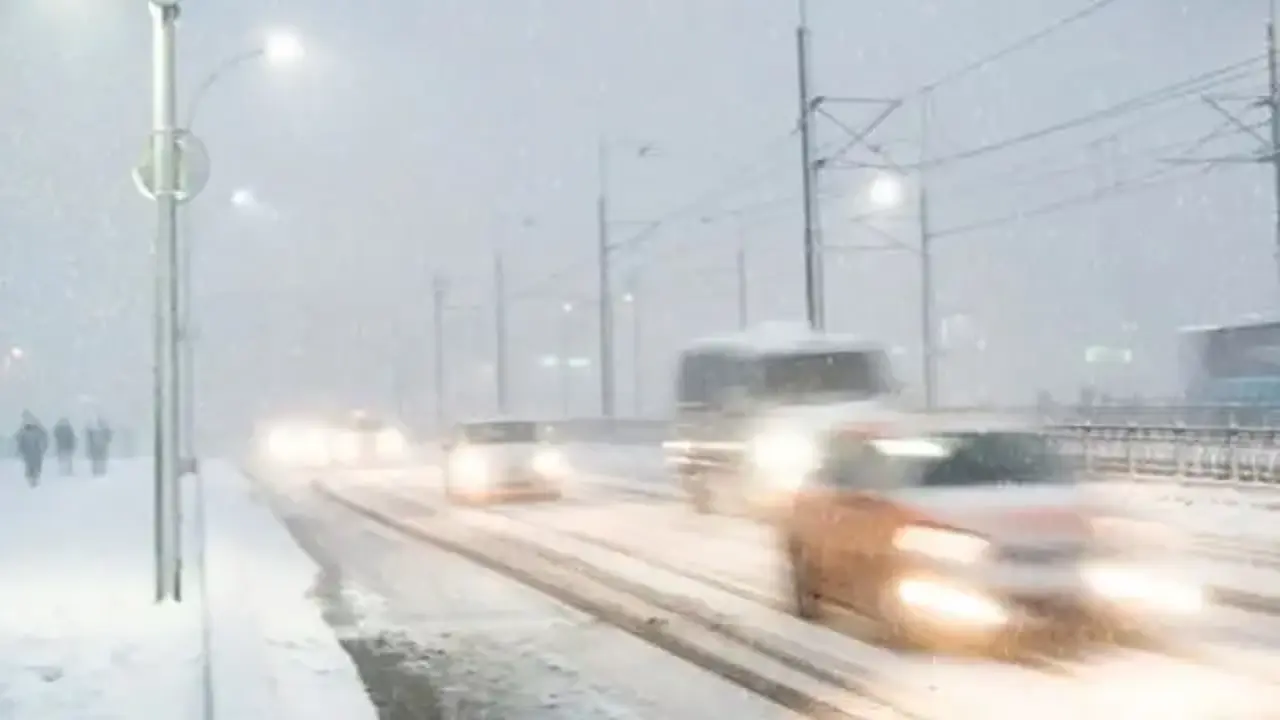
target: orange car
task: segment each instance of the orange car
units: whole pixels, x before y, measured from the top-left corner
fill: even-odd
[[[1095,636],[1094,631],[1147,633],[1162,630],[1197,614],[1202,602],[1200,588],[1162,570],[1157,553],[1109,544],[1096,530],[1099,516],[1070,469],[1037,429],[1012,422],[973,418],[927,418],[902,434],[837,433],[828,438],[821,466],[806,477],[780,527],[790,571],[795,614],[817,620],[833,605],[871,620],[884,635],[913,644],[990,648],[1047,634],[1055,642]]]

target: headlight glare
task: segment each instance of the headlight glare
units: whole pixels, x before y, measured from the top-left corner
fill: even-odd
[[[751,462],[758,469],[768,474],[797,479],[817,468],[820,462],[819,453],[816,443],[810,438],[802,434],[793,432],[764,433],[752,442],[749,449]]]
[[[397,429],[390,428],[380,431],[375,440],[377,452],[380,457],[400,457],[404,455],[407,449],[407,441],[403,434]]]
[[[1202,610],[1205,600],[1203,590],[1198,586],[1163,577],[1134,568],[1111,565],[1101,565],[1086,568],[1083,574],[1086,583],[1095,593],[1110,601],[1135,604],[1166,612],[1181,614],[1194,614]]]
[[[532,466],[535,472],[544,476],[556,476],[564,474],[567,470],[567,464],[562,454],[558,451],[550,449],[539,450],[533,457]]]
[[[947,561],[968,564],[976,562],[984,556],[989,546],[988,540],[968,533],[921,525],[909,525],[898,530],[894,537],[894,546],[901,551],[920,554]]]
[[[359,460],[360,452],[360,445],[359,438],[355,433],[345,432],[335,434],[332,441],[332,455],[340,462],[348,464],[354,463]]]
[[[463,448],[453,452],[449,459],[449,467],[450,481],[465,486],[472,487],[482,485],[487,481],[488,470],[486,461],[481,454],[471,449]]]

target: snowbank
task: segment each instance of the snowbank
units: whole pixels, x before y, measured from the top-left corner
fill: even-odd
[[[373,719],[377,716],[353,665],[310,595],[319,571],[251,487],[244,475],[228,463],[211,463],[204,469],[206,510],[209,528],[206,556],[209,614],[212,626],[210,655],[217,694],[216,717],[238,720],[340,719],[345,720]]]
[[[93,718],[97,720],[205,717],[205,618],[208,632],[211,707],[216,717],[244,720],[286,720],[290,718],[375,718],[375,713],[347,657],[307,594],[316,569],[266,508],[250,497],[248,482],[230,467],[213,463],[206,473],[207,587],[202,589],[194,492],[188,493],[185,602],[177,605],[154,605],[150,463],[135,461],[116,464],[106,478],[48,476],[38,489],[27,488],[15,463],[0,464],[0,718]]]

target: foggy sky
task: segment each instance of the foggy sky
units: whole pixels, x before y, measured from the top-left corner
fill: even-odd
[[[288,28],[303,38],[308,56],[294,68],[245,65],[224,76],[205,99],[195,128],[213,153],[213,179],[184,222],[195,249],[202,424],[220,429],[290,408],[359,405],[431,416],[431,275],[451,279],[447,350],[451,408],[462,414],[493,411],[492,256],[503,251],[511,293],[513,400],[523,410],[559,413],[558,377],[538,365],[540,356],[567,351],[593,360],[573,381],[573,412],[598,409],[594,264],[597,137],[614,141],[609,186],[617,241],[635,235],[638,223],[667,218],[657,234],[616,253],[619,406],[630,413],[635,359],[640,358],[641,410],[654,415],[670,407],[669,365],[682,342],[735,327],[734,254],[746,242],[752,320],[803,317],[793,3],[733,0],[559,1],[518,0],[190,2],[182,24],[181,75],[186,92],[229,56],[256,46],[271,29]],[[1067,397],[1090,379],[1154,396],[1176,392],[1175,327],[1270,311],[1277,297],[1270,170],[1256,164],[1168,165],[1223,119],[1193,95],[928,172],[940,316],[968,316],[969,331],[940,363],[944,401],[1027,403],[1039,388]],[[22,346],[27,357],[4,378],[0,412],[87,413],[86,398],[123,422],[144,423],[149,400],[152,210],[127,179],[149,132],[149,17],[142,0],[10,0],[0,5],[0,225],[4,230],[0,344]],[[1096,16],[934,92],[926,153],[943,156],[1044,127],[1264,52],[1264,0],[1120,0]],[[1057,0],[811,1],[815,93],[833,97],[899,97],[1084,5]],[[828,324],[903,347],[899,372],[913,384],[919,375],[918,272],[910,252],[831,252],[828,262]],[[822,176],[824,241],[831,246],[881,244],[881,234],[853,221],[868,174],[833,170]],[[910,99],[872,137],[902,163],[920,157],[919,101]],[[958,234],[951,230],[1037,208],[1163,169],[1161,181],[1051,213]],[[1266,91],[1261,58],[1233,82],[1210,88],[1251,123],[1265,119],[1247,100]],[[1082,363],[1085,346],[1130,345],[1135,365],[1098,374]],[[919,235],[912,194],[903,208],[871,222],[899,242],[915,246]],[[1190,158],[1257,153],[1252,137],[1230,132]],[[864,127],[874,107],[832,105],[840,122]],[[845,137],[834,121],[818,119],[820,146],[840,146]],[[228,202],[236,188],[251,188],[263,207],[247,211]],[[654,157],[634,157],[635,143],[652,144]],[[858,149],[847,160],[876,160]],[[620,301],[632,284],[637,303]]]

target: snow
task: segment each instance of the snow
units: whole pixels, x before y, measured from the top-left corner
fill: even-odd
[[[195,521],[187,523],[183,546],[187,549],[184,603],[154,604],[150,462],[117,462],[102,478],[46,476],[39,488],[28,488],[16,463],[0,463],[0,657],[0,719],[65,718],[104,720],[205,717],[205,671],[210,669],[212,707],[219,717],[270,720],[293,718],[375,718],[374,712],[348,659],[306,594],[315,567],[290,541],[268,509],[252,499],[247,481],[230,466],[212,462],[206,471],[208,556],[202,573]],[[187,493],[186,518],[196,519],[195,493]]]
[[[294,493],[294,522],[340,570],[351,636],[384,636],[417,658],[416,667],[437,689],[440,715],[447,718],[499,717],[511,720],[571,719],[576,720],[701,720],[708,717],[736,717],[769,720],[796,718],[795,714],[506,577],[362,519],[320,498]],[[402,503],[401,517],[427,519],[418,503]],[[356,494],[377,488],[364,482],[345,489]]]
[[[761,324],[741,332],[708,337],[694,341],[687,346],[686,352],[698,352],[714,350],[755,354],[764,354],[794,352],[825,352],[843,350],[866,350],[883,351],[882,346],[858,336],[835,334],[815,331],[803,324],[779,322]]]
[[[1230,647],[1217,650],[1222,660],[1218,667],[1158,654],[1122,650],[1078,663],[1064,663],[1062,675],[980,660],[895,653],[798,620],[771,607],[781,601],[779,557],[767,529],[750,522],[728,518],[694,518],[676,508],[635,503],[587,503],[583,504],[450,513],[487,534],[496,533],[569,554],[583,563],[645,586],[726,626],[737,628],[831,671],[857,678],[880,696],[918,717],[966,716],[1019,719],[1030,706],[1053,718],[1145,716],[1200,718],[1223,717],[1257,717],[1280,701],[1273,687],[1255,675],[1274,676],[1275,665],[1254,658],[1252,673],[1237,671],[1244,663]],[[346,489],[387,512],[422,517],[422,495],[369,486]],[[587,542],[586,535],[609,543]]]

